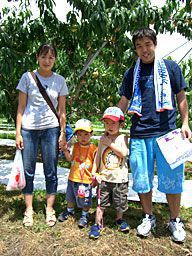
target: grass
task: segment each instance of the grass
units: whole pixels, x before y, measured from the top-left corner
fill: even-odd
[[[10,139],[15,140],[15,131],[7,133],[8,132],[5,133],[1,131],[0,135],[0,139]]]
[[[80,211],[76,211],[76,219],[70,219],[64,223],[58,223],[52,228],[48,228],[45,224],[45,192],[40,190],[35,192],[34,197],[34,208],[35,212],[34,221],[34,226],[31,228],[23,228],[22,221],[24,209],[24,202],[23,197],[19,191],[11,192],[5,191],[5,186],[0,185],[0,216],[1,220],[0,231],[0,255],[17,255],[21,256],[38,255],[55,255],[59,256],[64,255],[115,255],[154,255],[152,256],[192,255],[189,248],[192,248],[192,209],[188,209],[182,208],[181,212],[183,214],[188,235],[188,240],[182,245],[173,243],[170,239],[166,226],[168,218],[168,209],[166,204],[154,204],[154,212],[158,220],[158,227],[155,234],[151,235],[149,239],[142,239],[136,235],[135,229],[142,215],[140,203],[130,202],[128,211],[124,216],[131,226],[131,231],[127,234],[120,233],[113,225],[115,216],[115,212],[111,207],[106,211],[105,218],[105,228],[103,234],[98,240],[94,241],[88,238],[89,227],[81,230],[77,227],[77,221],[80,216]],[[57,215],[66,207],[65,195],[59,193],[55,204],[55,208]],[[94,198],[91,212],[89,225],[93,225],[96,207],[96,203]]]
[[[142,210],[139,202],[129,202],[129,208],[124,217],[129,222],[131,229],[128,234],[121,234],[114,226],[115,212],[112,207],[106,210],[104,218],[105,228],[101,237],[95,241],[89,239],[88,234],[90,227],[94,222],[96,206],[96,200],[93,198],[93,205],[90,212],[90,221],[88,227],[80,230],[77,226],[77,222],[81,212],[76,208],[76,219],[70,219],[64,223],[58,223],[52,228],[48,228],[45,223],[45,191],[39,190],[34,192],[34,208],[35,212],[34,219],[34,224],[32,228],[26,228],[22,226],[23,213],[25,209],[24,198],[20,191],[9,192],[5,190],[5,186],[0,184],[0,218],[1,222],[0,229],[0,255],[5,256],[57,256],[66,256],[68,255],[83,256],[111,255],[116,256],[120,255],[151,256],[192,256],[191,247],[192,249],[192,208],[181,208],[181,214],[185,224],[188,237],[184,244],[177,244],[171,241],[166,225],[169,218],[169,213],[167,204],[154,203],[154,213],[157,218],[157,228],[155,233],[146,239],[142,239],[136,235],[136,228],[142,216]],[[56,215],[57,215],[66,208],[65,194],[57,194],[55,205]],[[0,159],[13,159],[15,148],[11,147],[0,146]],[[190,179],[191,177],[191,163],[187,167]],[[61,158],[59,164],[63,166],[68,166]]]

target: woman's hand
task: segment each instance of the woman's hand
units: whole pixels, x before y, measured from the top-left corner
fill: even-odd
[[[21,134],[16,134],[16,149],[22,150],[23,148],[24,150],[23,138]]]
[[[65,151],[67,148],[67,144],[66,140],[65,133],[62,133],[62,131],[59,137],[58,144],[59,142],[59,151]]]

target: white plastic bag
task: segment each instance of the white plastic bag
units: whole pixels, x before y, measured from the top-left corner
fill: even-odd
[[[22,157],[21,150],[16,150],[15,158],[14,159],[12,169],[10,174],[8,183],[6,189],[8,191],[16,190],[19,189],[23,189],[25,187],[26,183],[24,172],[23,162]]]

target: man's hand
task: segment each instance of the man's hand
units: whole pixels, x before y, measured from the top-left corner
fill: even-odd
[[[190,138],[192,138],[192,134],[188,124],[183,124],[181,128],[181,132],[182,132],[184,138],[192,139]]]

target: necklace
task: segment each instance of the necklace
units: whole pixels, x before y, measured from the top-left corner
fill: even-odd
[[[90,147],[90,143],[89,146],[88,145],[87,150],[85,156],[83,160],[81,160],[82,158],[81,150],[81,146],[79,142],[78,144],[78,148],[79,154],[77,158],[76,157],[76,162],[80,163],[79,164],[79,169],[81,178],[83,181],[84,173],[86,168],[86,164],[85,163],[88,156],[89,151]]]

